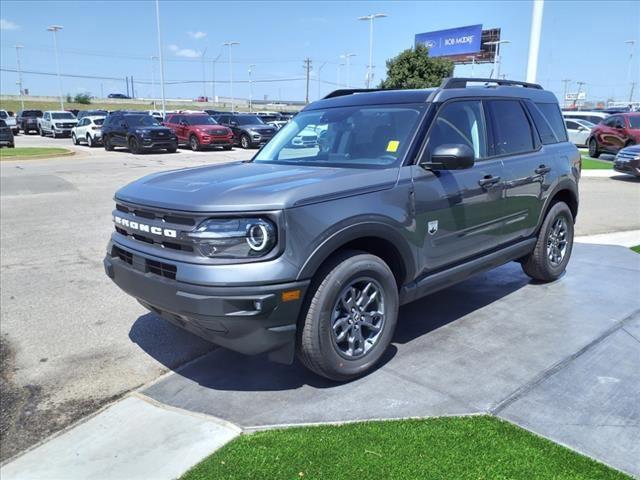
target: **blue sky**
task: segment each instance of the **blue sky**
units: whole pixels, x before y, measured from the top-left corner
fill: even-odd
[[[502,27],[502,38],[513,42],[504,47],[501,72],[514,79],[525,78],[532,5],[530,1],[418,2],[292,2],[229,2],[189,1],[175,2],[163,0],[160,4],[165,58],[165,80],[170,81],[190,81],[195,83],[167,85],[167,97],[192,98],[203,94],[201,53],[205,49],[206,94],[212,96],[212,60],[222,53],[216,67],[217,95],[229,95],[227,52],[221,45],[225,41],[239,41],[240,45],[233,47],[234,76],[236,96],[249,97],[248,66],[253,63],[254,98],[303,99],[305,89],[303,59],[308,56],[313,62],[310,100],[318,98],[317,70],[321,67],[320,95],[336,87],[325,82],[337,83],[340,55],[348,52],[357,54],[351,60],[350,77],[352,86],[363,86],[368,56],[368,24],[355,18],[371,13],[387,13],[389,17],[376,21],[374,35],[375,83],[383,76],[385,60],[412,46],[416,33],[481,23],[484,28]],[[155,1],[2,1],[0,7],[0,65],[6,69],[16,69],[15,45],[20,42],[25,47],[21,52],[23,70],[55,72],[52,34],[45,29],[51,23],[65,26],[58,38],[62,73],[115,78],[134,77],[138,97],[151,94],[152,63],[150,57],[157,54]],[[586,82],[585,88],[590,99],[627,98],[629,90],[629,47],[624,41],[636,40],[631,76],[640,81],[640,1],[560,1],[546,0],[545,4],[538,81],[561,96],[563,88],[562,79]],[[124,80],[63,78],[64,93],[88,91],[95,95],[126,91]],[[58,89],[55,77],[24,74],[24,85],[35,95],[55,95]],[[15,73],[1,71],[0,92],[17,93]],[[475,76],[488,75],[491,66],[475,66]],[[456,75],[470,75],[470,66],[456,67]],[[344,65],[340,73],[342,84],[346,76]],[[639,84],[633,97],[640,98]]]

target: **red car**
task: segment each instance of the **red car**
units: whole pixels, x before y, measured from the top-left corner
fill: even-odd
[[[591,157],[596,158],[602,153],[608,153],[615,154],[621,149],[631,145],[640,144],[640,112],[633,113],[621,113],[612,115],[604,119],[592,129],[588,140],[589,154]]]
[[[206,114],[188,114],[168,114],[163,124],[170,129],[176,134],[179,145],[188,145],[193,151],[198,151],[208,147],[221,147],[226,150],[230,150],[233,145],[233,132],[228,128],[217,123],[213,118]]]

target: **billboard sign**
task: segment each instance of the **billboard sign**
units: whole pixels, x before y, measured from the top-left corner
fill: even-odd
[[[433,57],[466,55],[480,52],[482,47],[482,24],[451,29],[415,34],[415,42],[416,46],[422,44],[429,48],[429,55]]]

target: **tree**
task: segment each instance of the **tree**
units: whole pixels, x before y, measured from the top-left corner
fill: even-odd
[[[388,89],[416,89],[434,87],[439,85],[444,78],[449,77],[453,75],[454,65],[450,60],[430,57],[426,46],[419,44],[415,48],[405,50],[395,57],[386,61],[387,71],[387,78],[380,82],[379,88]]]
[[[89,94],[85,93],[80,93],[75,95],[74,100],[75,103],[84,104],[90,104],[91,102],[91,97]]]

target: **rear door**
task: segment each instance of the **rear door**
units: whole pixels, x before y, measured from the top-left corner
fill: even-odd
[[[571,120],[567,120],[565,121],[569,139],[570,141],[576,145],[585,145],[588,135],[588,131],[585,132],[580,124],[575,121]]]
[[[618,131],[620,126],[623,126],[622,116],[612,115],[604,120],[599,126],[596,135],[600,148],[609,151],[616,151],[620,148],[619,145],[620,141],[619,138],[620,135]]]
[[[499,243],[504,213],[502,179],[503,164],[501,158],[489,158],[488,135],[482,100],[454,100],[441,106],[429,130],[421,163],[430,161],[431,154],[438,145],[464,144],[472,148],[475,154],[475,164],[471,169],[431,171],[417,165],[411,166],[415,195],[416,236],[422,251],[425,272],[451,265],[495,248]]]

